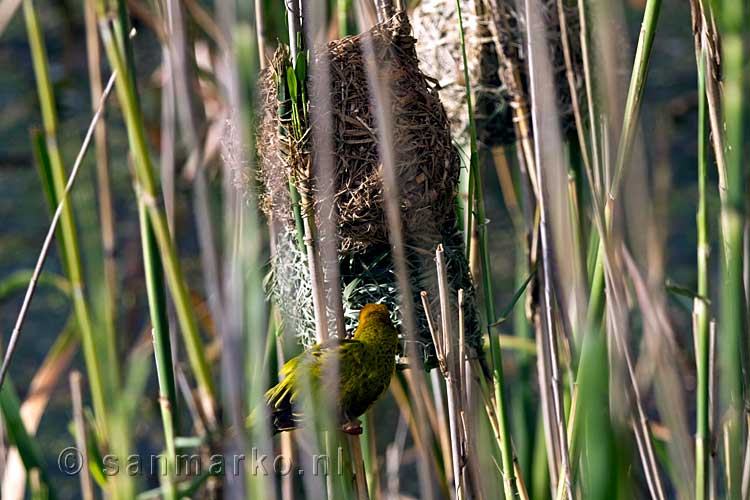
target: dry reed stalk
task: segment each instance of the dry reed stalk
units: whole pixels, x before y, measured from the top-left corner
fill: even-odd
[[[468,413],[467,388],[466,347],[464,341],[463,290],[458,290],[459,315],[458,319],[459,333],[458,345],[455,345],[450,314],[449,290],[446,265],[443,248],[440,244],[436,250],[436,262],[441,310],[441,328],[437,328],[434,322],[426,292],[421,292],[422,302],[435,346],[439,369],[445,381],[445,385],[450,434],[449,436],[450,456],[447,449],[443,450],[445,463],[450,465],[454,486],[454,494],[456,498],[472,497],[482,498],[477,461],[471,461],[471,444],[469,434],[471,427],[467,425]]]
[[[81,381],[82,376],[79,371],[75,370],[70,373],[69,380],[70,385],[73,410],[73,416],[75,431],[76,446],[80,453],[81,460],[81,472],[78,474],[81,486],[82,500],[93,500],[94,498],[92,478],[89,472],[87,445],[83,409]]]
[[[254,0],[255,18],[255,27],[257,39],[257,48],[259,56],[259,67],[261,71],[264,69],[267,63],[266,48],[265,18],[263,4],[263,0]]]
[[[461,385],[457,388],[462,397],[462,418],[464,438],[464,452],[468,463],[467,472],[470,498],[485,499],[485,494],[482,487],[480,465],[477,448],[476,425],[477,419],[472,380],[472,369],[466,351],[464,303],[464,290],[459,288],[457,301],[458,317],[459,345],[459,381]]]
[[[315,146],[313,170],[312,174],[318,187],[320,203],[314,208],[319,215],[320,227],[318,245],[325,278],[322,284],[326,307],[333,315],[334,334],[340,339],[346,338],[346,334],[338,255],[338,211],[333,201],[335,196],[335,162],[333,140],[329,132],[333,130],[330,64],[328,54],[323,52],[309,63],[309,85],[311,98],[310,107],[310,117],[313,142]],[[321,46],[325,40],[321,39],[314,39],[315,34],[324,34],[325,21],[320,10],[313,9],[308,15],[304,26],[309,43],[313,46]]]
[[[368,440],[367,444],[369,456],[368,461],[369,467],[367,471],[369,490],[371,497],[377,500],[382,500],[383,495],[380,478],[380,465],[377,452],[377,437],[375,431],[375,421],[373,412],[366,413],[367,438]]]
[[[540,7],[538,2],[525,0],[527,35],[529,86],[533,113],[532,122],[536,134],[545,138],[544,145],[541,140],[534,141],[534,152],[538,187],[539,227],[542,256],[542,321],[545,337],[541,346],[547,350],[550,371],[546,375],[550,377],[553,423],[548,424],[556,429],[559,454],[563,475],[554,486],[558,489],[562,480],[569,500],[573,498],[570,458],[562,396],[555,319],[555,306],[558,300],[553,291],[553,280],[554,258],[552,247],[554,240],[559,252],[566,249],[565,241],[560,241],[559,235],[561,228],[554,217],[561,195],[566,194],[555,190],[562,166],[559,162],[561,147],[560,130],[553,112],[553,119],[545,118],[540,109],[555,109],[554,96],[550,93],[551,85],[550,64],[544,39],[538,32],[543,24],[536,13]],[[562,45],[567,48],[567,40]],[[546,180],[548,174],[552,179]]]
[[[585,131],[580,104],[579,103],[576,77],[571,53],[570,42],[563,0],[556,0],[558,19],[560,30],[560,36],[565,68],[566,79],[568,83],[571,100],[572,112],[574,118],[576,131],[583,163],[587,172],[591,172],[591,164],[589,158],[589,153],[587,143],[585,137]]]
[[[369,492],[367,484],[365,468],[360,440],[362,436],[354,435],[348,435],[347,437],[350,448],[350,452],[353,463],[356,496],[358,500],[369,500]]]
[[[441,350],[443,357],[441,369],[445,381],[448,405],[448,412],[451,437],[452,461],[454,481],[454,492],[456,498],[466,498],[466,477],[465,473],[466,461],[465,451],[466,447],[465,437],[461,423],[461,415],[463,411],[462,390],[464,384],[457,369],[460,359],[455,351],[458,346],[454,342],[455,337],[452,327],[448,281],[443,247],[441,243],[436,249],[435,258],[437,270],[440,301],[440,307],[441,327],[438,331],[442,346]]]
[[[709,122],[711,131],[710,138],[712,142],[714,158],[717,167],[719,182],[719,194],[723,199],[726,195],[726,153],[723,130],[723,120],[721,106],[720,57],[719,36],[714,17],[713,10],[705,5],[704,0],[691,0],[690,4],[691,10],[692,27],[695,40],[696,50],[702,49],[706,51],[705,80]]]
[[[110,335],[114,336],[116,318],[117,318],[118,291],[117,269],[115,257],[115,236],[113,207],[108,157],[106,120],[101,120],[96,124],[95,135],[96,169],[97,175],[97,192],[99,204],[99,214],[101,229],[102,248],[104,255],[104,279],[107,296],[105,313]],[[96,26],[96,16],[94,0],[84,0],[84,15],[88,69],[91,88],[91,108],[94,112],[103,92],[101,69],[101,49]],[[113,341],[107,345],[114,347],[118,344]],[[117,356],[113,351],[109,356]]]
[[[551,490],[555,491],[556,485],[564,484],[558,480],[564,473],[560,454],[559,434],[555,432],[553,408],[552,402],[553,398],[551,384],[549,350],[546,345],[547,339],[542,330],[541,313],[537,310],[534,314],[535,334],[535,342],[537,353],[537,378],[539,382],[542,418],[548,469]]]
[[[446,410],[443,398],[443,390],[440,386],[437,369],[430,372],[432,391],[434,396],[438,422],[438,435],[443,461],[445,468],[446,479],[449,484],[454,482],[454,473],[452,447],[452,442],[448,425],[445,417]],[[438,360],[444,359],[443,348],[442,342],[438,342],[438,328],[435,326],[428,299],[427,292],[423,291],[420,294],[429,330],[432,334]]]

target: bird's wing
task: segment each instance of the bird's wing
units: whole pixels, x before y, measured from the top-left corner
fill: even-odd
[[[313,346],[306,351],[286,362],[278,373],[284,378],[275,386],[266,392],[266,399],[271,407],[277,407],[289,396],[291,400],[295,400],[301,387],[306,390],[317,391],[322,374],[331,372],[335,366],[335,360],[341,358],[342,354],[348,358],[359,357],[358,353],[362,344],[358,341],[351,339],[341,339],[331,338],[324,342]],[[339,363],[350,366],[349,362]],[[303,377],[308,377],[308,380],[303,380]]]
[[[287,397],[291,395],[293,398],[294,392],[295,380],[299,369],[308,353],[303,353],[286,362],[279,372],[281,379],[279,383],[268,390],[265,395],[268,405],[274,408],[278,408]]]
[[[364,363],[365,347],[363,343],[357,340],[351,339],[345,339],[336,343],[331,348],[320,353],[320,372],[323,377],[323,384],[326,390],[338,392],[340,389],[340,381],[351,380],[354,378]]]

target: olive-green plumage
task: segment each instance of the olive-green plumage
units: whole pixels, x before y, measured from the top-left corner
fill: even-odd
[[[398,333],[391,321],[387,306],[380,304],[366,304],[360,312],[359,323],[352,338],[342,340],[334,339],[315,345],[301,354],[285,363],[280,372],[284,379],[266,393],[267,402],[272,411],[274,432],[294,429],[299,421],[300,414],[293,407],[303,393],[317,399],[321,396],[337,394],[336,409],[342,424],[349,423],[364,413],[381,397],[388,387],[395,368],[395,359],[398,348]]]

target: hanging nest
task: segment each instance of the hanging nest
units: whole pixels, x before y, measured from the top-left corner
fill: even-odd
[[[424,0],[413,10],[412,17],[415,37],[418,41],[417,50],[422,71],[437,81],[440,95],[450,121],[453,135],[460,147],[469,155],[469,122],[467,111],[464,69],[458,27],[458,15],[454,0]],[[514,136],[507,92],[498,75],[498,59],[490,29],[488,15],[477,15],[477,3],[473,0],[461,0],[463,22],[469,74],[475,110],[478,140],[482,145],[507,144],[513,142]]]
[[[277,249],[269,284],[287,322],[306,347],[314,343],[315,329],[310,280],[305,249],[300,246],[290,190],[290,177],[308,200],[318,228],[323,217],[337,216],[337,243],[347,331],[352,333],[360,307],[369,302],[387,303],[398,326],[404,321],[385,214],[382,163],[379,154],[378,129],[366,72],[365,45],[373,50],[378,70],[377,79],[388,89],[395,169],[398,183],[401,218],[411,296],[416,314],[417,336],[427,367],[435,366],[434,351],[419,293],[427,290],[432,304],[432,313],[439,318],[438,293],[434,257],[437,244],[444,244],[453,302],[459,289],[464,289],[467,344],[480,350],[481,339],[474,294],[455,213],[455,203],[460,165],[458,154],[452,144],[448,120],[435,87],[419,70],[410,24],[403,12],[361,34],[333,41],[312,51],[309,65],[319,64],[324,56],[331,79],[329,115],[335,161],[333,189],[323,189],[310,172],[317,151],[308,125],[303,134],[294,134],[281,110],[288,108],[283,76],[288,66],[288,50],[282,47],[262,75],[260,93],[262,110],[258,143],[262,208],[281,226],[276,243]],[[311,96],[308,116],[317,119],[324,110],[316,108],[319,96]],[[323,193],[335,193],[330,199],[323,198]],[[454,320],[459,315],[454,306]]]
[[[528,78],[523,14],[516,9],[517,0],[460,0],[469,73],[475,110],[475,119],[479,144],[485,148],[513,143],[516,139],[512,119],[511,107],[523,101],[528,102]],[[422,0],[412,14],[418,53],[422,71],[439,82],[441,99],[446,107],[456,141],[463,147],[469,147],[469,122],[467,114],[463,61],[455,0]],[[561,39],[557,0],[540,0],[551,52],[550,59],[555,77],[557,101],[561,127],[564,132],[572,131],[575,125]],[[580,31],[577,8],[565,0],[564,9],[575,75],[581,75]],[[583,84],[577,80],[576,91],[580,93]]]

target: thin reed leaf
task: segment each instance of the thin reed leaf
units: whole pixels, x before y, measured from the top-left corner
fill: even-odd
[[[51,487],[44,463],[44,459],[38,444],[27,431],[20,413],[20,403],[16,392],[10,379],[6,378],[5,382],[0,390],[0,409],[2,413],[4,425],[10,441],[17,448],[28,475],[32,470],[36,470],[39,481],[47,487],[51,498],[55,498],[54,491]]]
[[[143,202],[139,198],[138,207],[144,263],[144,268],[150,313],[159,391],[159,398],[166,453],[166,468],[161,473],[165,499],[173,500],[177,498],[175,483],[176,469],[176,461],[175,433],[177,426],[177,399],[173,368],[172,351],[169,335],[169,327],[162,265],[154,235]]]

